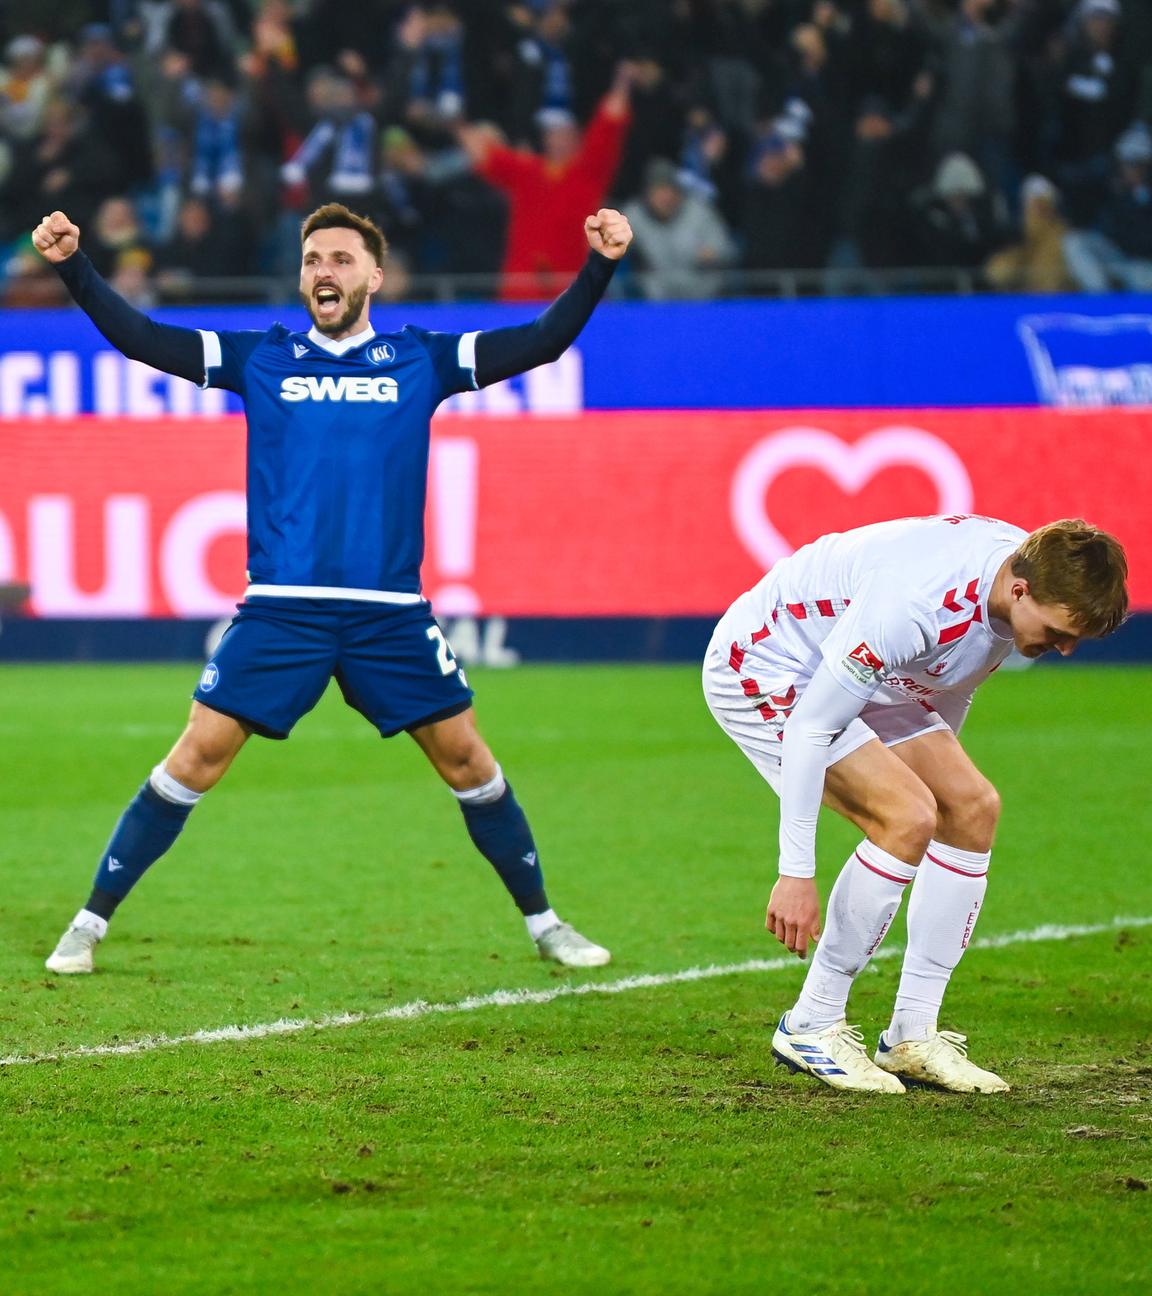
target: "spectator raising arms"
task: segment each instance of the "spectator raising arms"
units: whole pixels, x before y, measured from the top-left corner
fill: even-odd
[[[326,200],[348,201],[380,224],[404,261],[405,293],[548,298],[580,264],[579,216],[606,203],[636,213],[639,257],[658,276],[628,281],[662,295],[843,290],[884,272],[901,289],[968,284],[986,267],[997,283],[1063,283],[1064,221],[1077,283],[1127,283],[1140,274],[1144,183],[1117,172],[1116,142],[1133,123],[1152,124],[1152,0],[489,0],[11,0],[0,4],[0,252],[16,253],[21,233],[47,210],[64,207],[89,227],[106,198],[130,200],[165,283],[195,294],[186,269],[165,264],[184,201],[203,198],[214,233],[229,235],[229,261],[258,276],[295,273],[297,214]],[[670,183],[648,186],[649,168],[662,159],[676,166]],[[1027,175],[1046,177],[1059,191],[1059,212],[1035,181],[1021,190]],[[1017,251],[989,266],[988,258],[1013,241]],[[199,259],[199,235],[179,259]]]
[[[615,174],[630,116],[631,66],[622,62],[608,94],[603,99],[582,135],[572,115],[559,110],[542,110],[539,117],[543,154],[507,147],[490,128],[472,126],[460,128],[459,139],[478,173],[506,195],[509,206],[509,226],[501,295],[506,300],[535,300],[551,296],[561,280],[576,272],[584,257],[581,241],[573,235],[575,214],[599,208]]]

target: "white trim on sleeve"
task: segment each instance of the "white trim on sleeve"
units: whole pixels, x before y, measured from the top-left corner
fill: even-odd
[[[207,388],[209,384],[210,370],[222,366],[222,349],[218,334],[213,331],[205,330],[197,330],[202,338],[204,354],[204,380],[198,385],[202,388]]]
[[[479,386],[476,377],[476,341],[479,335],[479,330],[460,335],[458,347],[458,366],[469,371],[471,375],[471,384],[474,390]]]

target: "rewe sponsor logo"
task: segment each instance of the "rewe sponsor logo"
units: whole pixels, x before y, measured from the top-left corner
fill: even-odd
[[[918,698],[936,696],[943,691],[921,684],[912,678],[893,675],[884,676],[883,682],[885,686]]]
[[[325,401],[370,402],[397,402],[399,389],[396,380],[389,377],[334,376],[293,376],[283,379],[280,390],[281,399],[291,402],[299,402],[307,400]]]

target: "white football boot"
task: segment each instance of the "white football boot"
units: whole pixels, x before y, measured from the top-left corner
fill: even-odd
[[[867,1092],[904,1093],[905,1089],[899,1079],[876,1066],[868,1057],[861,1032],[843,1019],[834,1025],[817,1032],[795,1033],[788,1029],[787,1012],[781,1019],[772,1039],[772,1054],[779,1064],[787,1067],[794,1073],[808,1074],[834,1089]]]
[[[560,922],[537,937],[535,942],[542,959],[553,961],[567,967],[591,967],[602,966],[610,962],[611,956],[609,951],[585,938],[568,923]]]
[[[909,1083],[932,1086],[955,1093],[993,1093],[1010,1091],[1010,1086],[996,1074],[978,1067],[967,1058],[966,1036],[952,1031],[940,1031],[923,1040],[910,1040],[890,1047],[882,1033],[874,1059],[878,1068]]]
[[[61,937],[55,949],[45,962],[45,967],[50,971],[60,974],[91,974],[94,970],[93,950],[102,938],[94,927],[88,925],[72,923]]]

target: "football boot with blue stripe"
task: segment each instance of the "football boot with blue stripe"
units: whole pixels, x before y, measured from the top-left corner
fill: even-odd
[[[867,1092],[904,1093],[905,1088],[898,1078],[875,1065],[868,1057],[861,1032],[843,1019],[832,1026],[816,1032],[802,1033],[789,1030],[787,1012],[781,1019],[772,1039],[772,1053],[778,1064],[788,1067],[792,1072],[810,1075],[834,1089]]]

